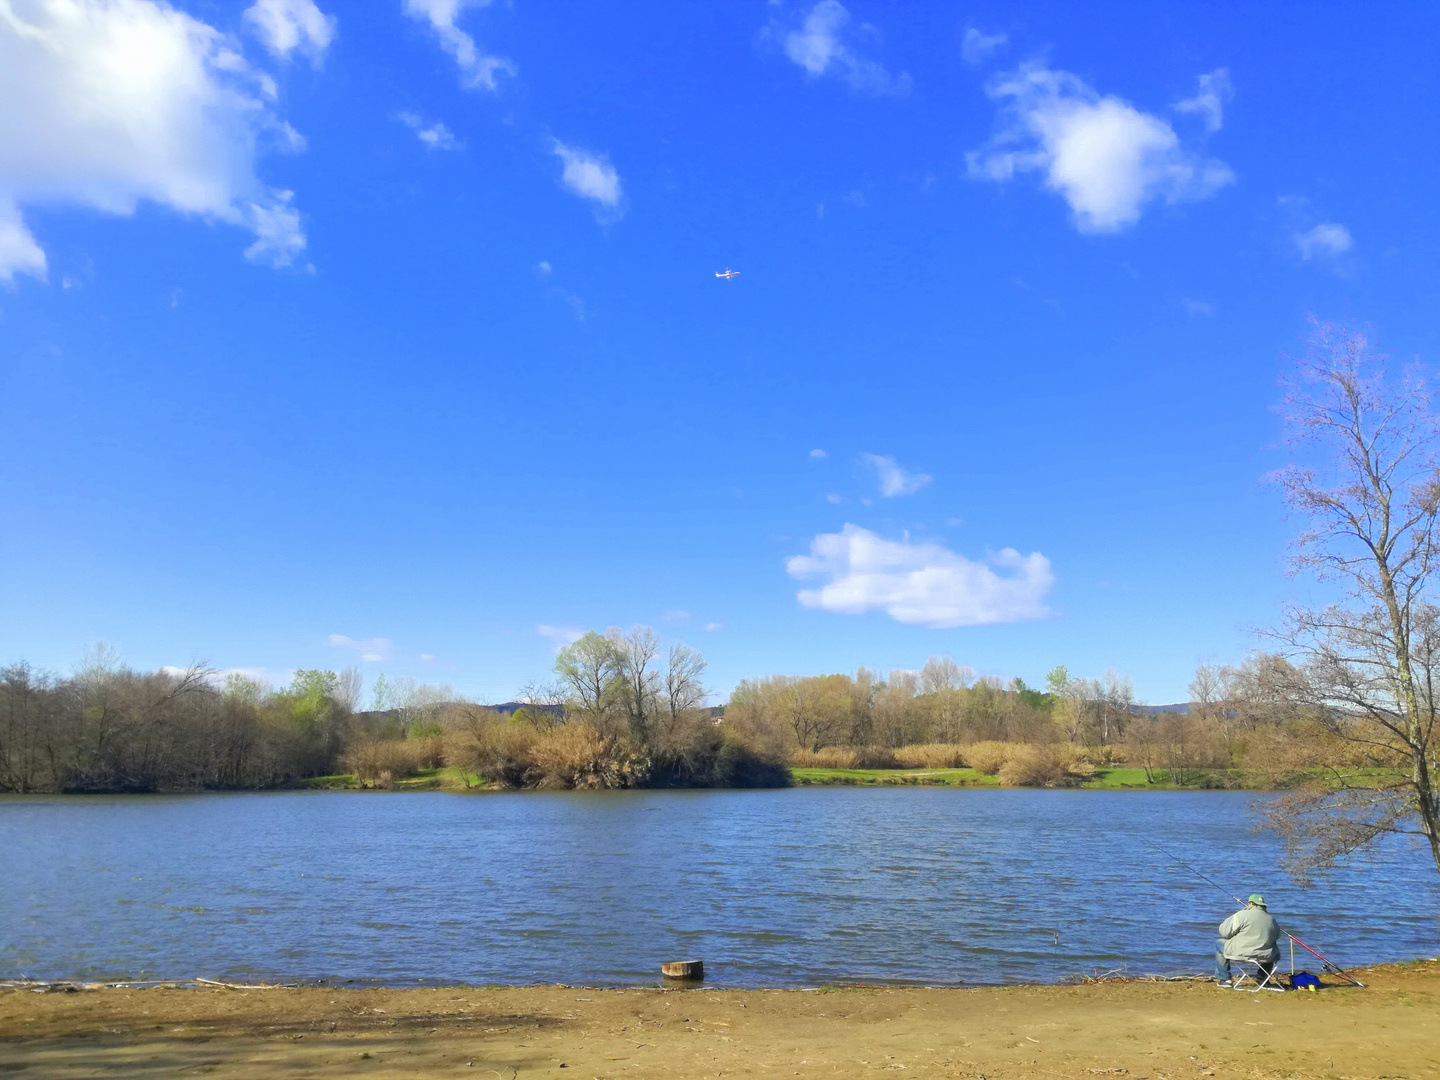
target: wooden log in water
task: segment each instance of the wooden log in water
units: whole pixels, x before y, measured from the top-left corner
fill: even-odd
[[[662,975],[667,978],[682,979],[690,981],[700,981],[704,979],[704,969],[702,960],[688,960],[662,963],[661,967]]]

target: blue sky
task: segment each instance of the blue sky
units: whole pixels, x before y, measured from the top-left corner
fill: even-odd
[[[647,623],[704,651],[719,695],[744,676],[920,666],[931,653],[1034,683],[1059,662],[1075,674],[1128,673],[1144,701],[1182,700],[1197,660],[1238,661],[1297,588],[1283,573],[1291,522],[1262,477],[1286,459],[1273,406],[1288,356],[1303,349],[1307,314],[1366,325],[1397,361],[1436,356],[1440,11],[1425,5],[750,3],[593,5],[402,0],[343,7],[326,0],[161,4],[148,0],[5,0],[0,18],[0,656],[62,670],[102,639],[138,668],[206,661],[271,674],[352,663],[501,700],[549,668],[555,646],[580,629]]]

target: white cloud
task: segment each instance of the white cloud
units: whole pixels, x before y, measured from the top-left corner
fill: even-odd
[[[47,276],[47,260],[44,252],[26,227],[14,202],[0,197],[0,278],[12,279],[15,273],[28,273],[43,279]]]
[[[554,139],[551,151],[563,161],[562,183],[575,194],[597,202],[610,209],[618,208],[622,197],[620,180],[616,171],[603,157],[567,145]]]
[[[290,265],[306,246],[298,212],[289,204],[294,194],[289,191],[272,191],[269,205],[248,203],[250,226],[256,236],[256,241],[245,250],[246,257],[254,261],[264,262],[277,266]]]
[[[536,625],[536,633],[554,642],[554,648],[557,652],[561,649],[573,643],[584,636],[585,631],[581,628],[570,626],[556,626],[545,624]]]
[[[822,449],[817,448],[811,450],[809,453],[809,458],[813,460],[822,460],[828,458],[828,453]]]
[[[840,504],[844,499],[837,493],[830,493],[825,496],[826,500],[832,504]]]
[[[1074,214],[1077,227],[1084,232],[1117,231],[1137,221],[1146,203],[1158,198],[1170,203],[1206,198],[1234,180],[1234,173],[1222,161],[1204,158],[1182,147],[1170,124],[1113,96],[1100,96],[1078,77],[1031,63],[994,81],[988,94],[1002,103],[1003,130],[985,147],[968,155],[969,172],[978,177],[1004,182],[1020,172],[1040,172],[1047,187],[1065,197]]]
[[[435,33],[442,48],[453,56],[461,72],[462,84],[470,88],[478,87],[494,91],[497,87],[497,74],[515,75],[515,65],[507,59],[486,54],[479,49],[474,39],[455,25],[457,17],[466,8],[488,6],[490,0],[404,0],[403,6],[406,14],[420,21],[428,22]]]
[[[1353,239],[1349,231],[1344,225],[1332,222],[1319,224],[1308,230],[1296,233],[1293,239],[1303,258],[1307,260],[1317,257],[1333,257],[1344,253],[1350,249],[1353,243]]]
[[[1187,313],[1193,317],[1198,316],[1210,316],[1214,314],[1215,310],[1214,306],[1210,303],[1198,299],[1187,297],[1181,297],[1181,303]]]
[[[287,57],[297,49],[317,63],[333,39],[335,26],[335,17],[325,15],[312,0],[255,0],[254,4],[244,12],[244,18],[251,23],[264,44],[276,56]]]
[[[721,622],[709,622],[704,625],[703,629],[708,632],[718,631],[724,629],[724,624]]]
[[[805,69],[810,78],[818,78],[828,73],[835,74],[856,90],[876,94],[902,94],[909,91],[912,81],[908,74],[893,76],[878,62],[858,54],[844,39],[856,37],[848,30],[851,20],[850,12],[837,0],[821,0],[809,10],[800,27],[786,33],[773,23],[768,34],[782,36],[784,50],[790,59]],[[875,27],[862,23],[858,29],[863,33],[875,35]]]
[[[536,269],[541,276],[549,276],[553,271],[553,267],[548,261],[542,260],[537,264]]]
[[[142,200],[251,230],[257,238],[247,254],[257,261],[286,266],[305,247],[305,238],[288,193],[268,189],[254,173],[261,146],[297,150],[303,142],[266,104],[276,93],[273,79],[253,70],[216,29],[156,0],[0,0],[0,280],[22,272],[46,278],[46,256],[21,216],[20,207],[70,205],[128,217]]]
[[[933,477],[927,474],[909,471],[899,466],[894,458],[870,453],[860,455],[861,461],[875,470],[879,482],[881,495],[890,497],[912,494],[931,482]]]
[[[1038,552],[1025,556],[1010,547],[992,555],[987,562],[974,562],[937,544],[886,540],[859,526],[846,524],[840,532],[815,536],[809,555],[793,556],[785,562],[788,573],[799,579],[818,577],[830,579],[818,589],[799,590],[796,597],[803,606],[849,615],[882,609],[898,622],[937,629],[1007,623],[1044,618],[1049,614],[1043,599],[1055,580],[1048,560]]]
[[[367,662],[377,662],[390,658],[394,643],[389,639],[379,637],[368,639],[353,639],[345,635],[330,634],[327,641],[331,646],[355,651],[361,654],[361,660]]]
[[[463,150],[463,143],[457,139],[444,123],[438,121],[428,126],[420,115],[412,112],[403,112],[399,114],[400,120],[414,132],[419,140],[430,150]]]
[[[1207,131],[1212,132],[1220,130],[1223,122],[1223,106],[1233,95],[1233,85],[1226,69],[1222,68],[1198,77],[1198,91],[1196,96],[1177,102],[1174,107],[1178,111],[1197,114],[1202,117]]]
[[[418,655],[418,659],[422,662],[433,662],[436,658],[434,654],[423,653]]]
[[[1008,42],[1008,35],[1002,33],[987,35],[972,27],[967,29],[961,47],[962,57],[968,64],[977,65],[982,63]]]
[[[691,614],[683,610],[675,609],[664,612],[661,617],[664,621],[671,623],[685,621],[691,619]]]

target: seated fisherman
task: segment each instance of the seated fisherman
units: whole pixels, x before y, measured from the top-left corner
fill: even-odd
[[[1264,898],[1258,894],[1251,894],[1245,907],[1229,917],[1219,925],[1219,939],[1216,946],[1216,978],[1220,986],[1232,986],[1231,960],[1242,960],[1258,962],[1267,976],[1279,960],[1278,940],[1282,933],[1278,923],[1268,912]]]

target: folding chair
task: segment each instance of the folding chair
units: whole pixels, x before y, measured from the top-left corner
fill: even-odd
[[[1232,968],[1232,989],[1248,992],[1257,992],[1267,990],[1284,993],[1284,987],[1278,983],[1277,969],[1279,963],[1267,965],[1258,961],[1234,959],[1229,960]]]

